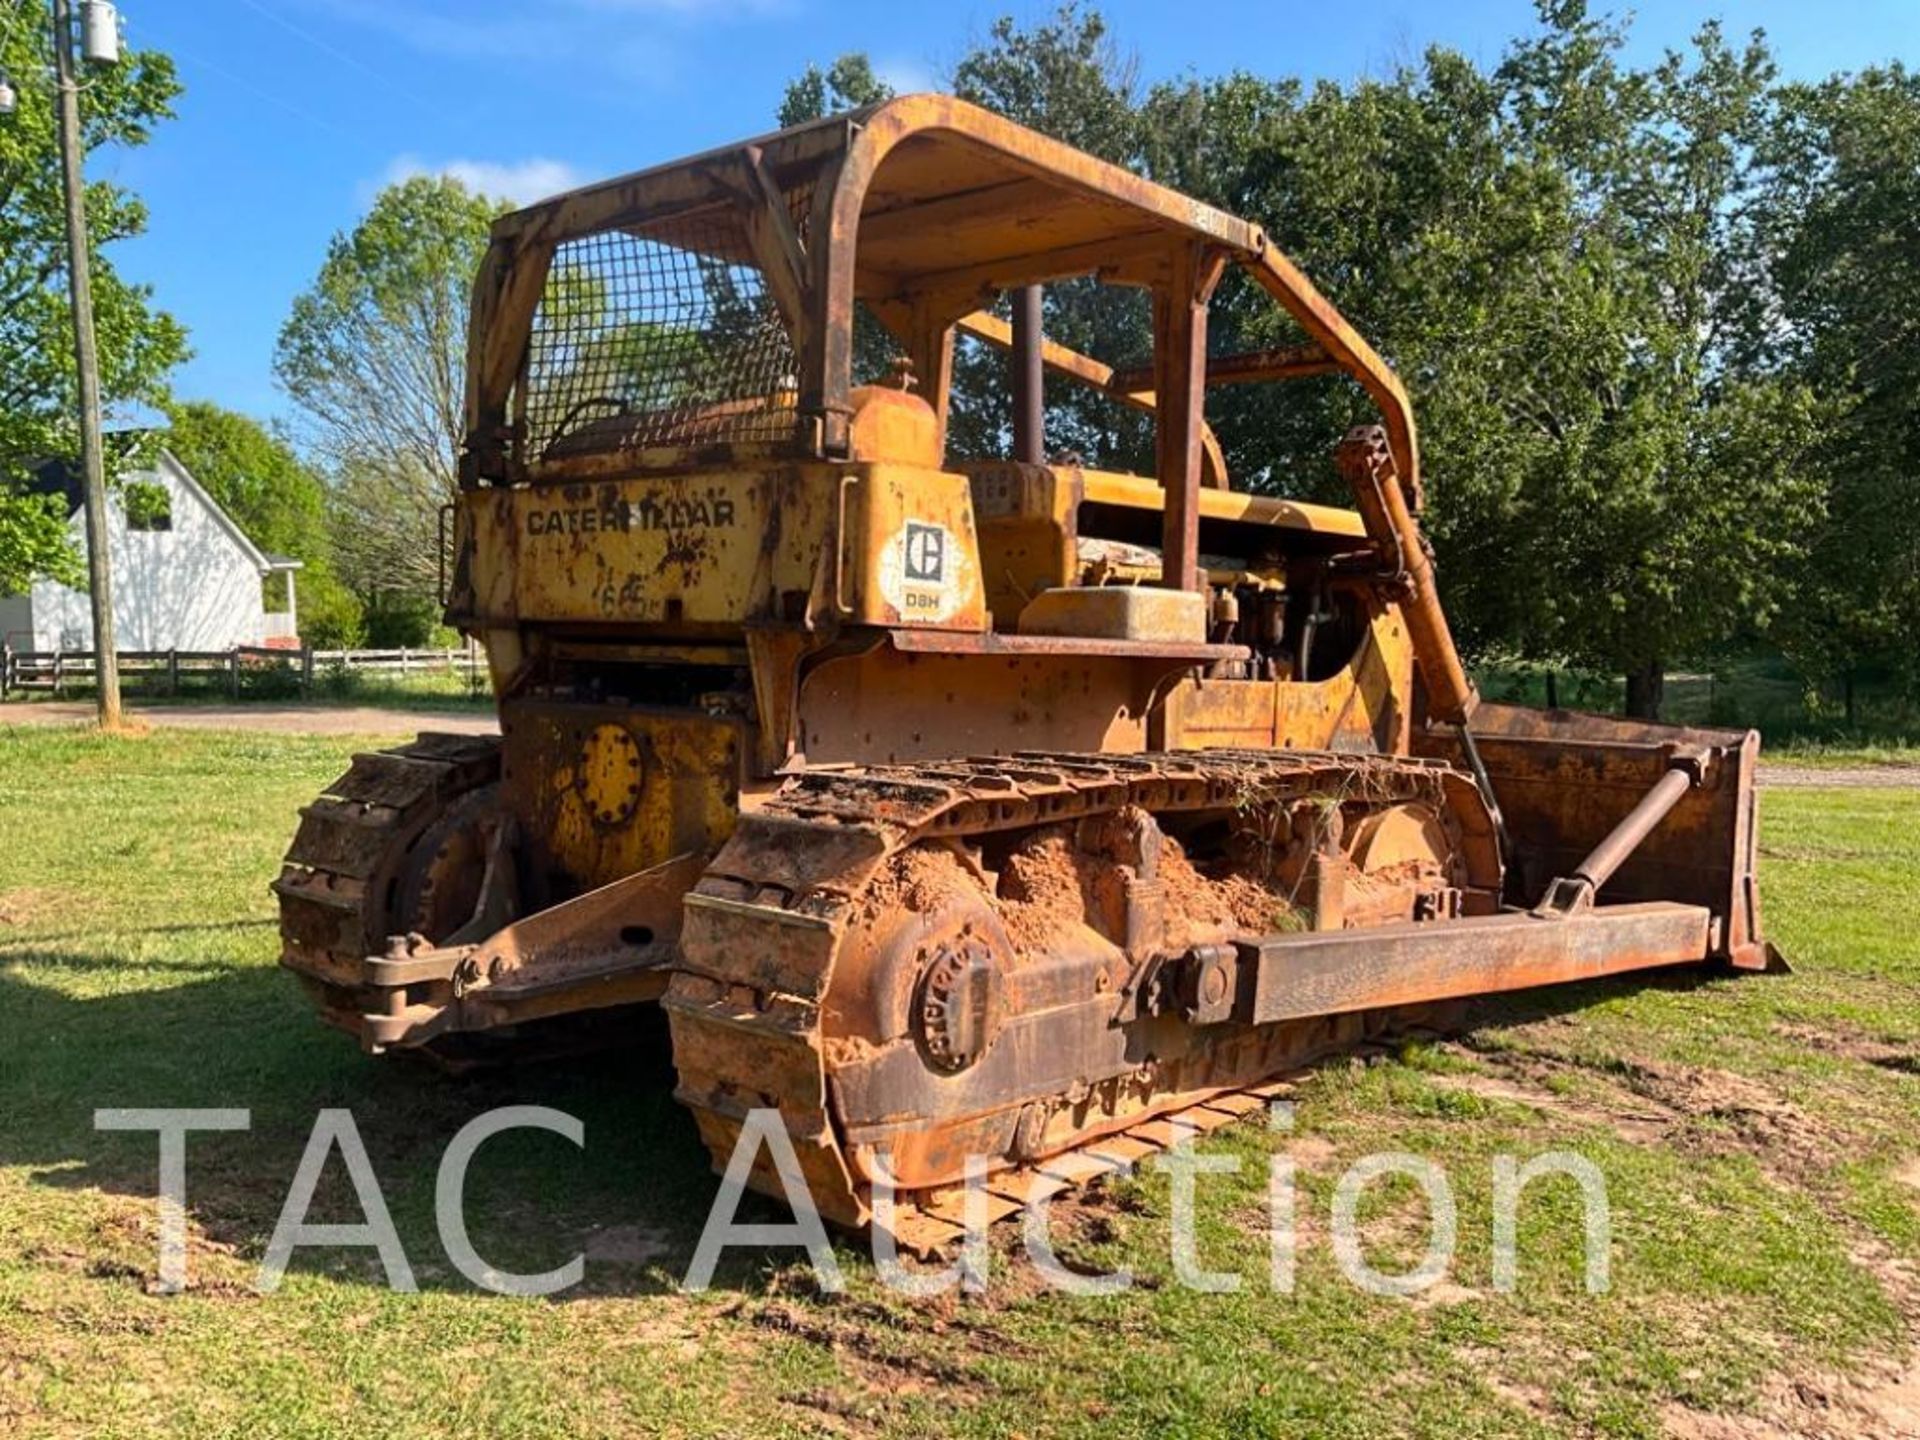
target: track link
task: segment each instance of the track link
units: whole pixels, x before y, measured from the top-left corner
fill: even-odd
[[[821,1012],[858,899],[889,857],[921,841],[1030,829],[1136,806],[1153,814],[1226,809],[1312,797],[1392,803],[1426,799],[1457,815],[1484,817],[1469,777],[1439,761],[1317,752],[1213,750],[1122,757],[1033,753],[920,766],[879,766],[797,774],[761,810],[744,818],[687,901],[681,965],[665,997],[673,1032],[678,1098],[692,1110],[717,1168],[725,1167],[749,1110],[776,1108],[785,1121],[815,1203],[826,1217],[851,1228],[872,1222],[870,1198],[844,1151],[835,1116]],[[997,1218],[1170,1143],[1177,1113],[1204,1130],[1257,1106],[1266,1079],[1383,1030],[1379,1016],[1341,1016],[1263,1031],[1254,1074],[1187,1075],[1164,1094],[1094,1115],[1083,1143],[1029,1165],[1002,1170],[990,1185],[990,1210]],[[891,1228],[909,1247],[936,1248],[958,1232],[959,1190],[901,1193]],[[1491,824],[1464,838],[1498,863]],[[763,1152],[753,1183],[777,1195],[779,1185]]]

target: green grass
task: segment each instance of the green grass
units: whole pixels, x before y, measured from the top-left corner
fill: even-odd
[[[1295,1293],[1271,1294],[1261,1220],[1267,1156],[1286,1139],[1243,1123],[1205,1143],[1244,1162],[1241,1175],[1200,1181],[1202,1259],[1248,1279],[1237,1295],[1198,1295],[1171,1283],[1169,1185],[1158,1173],[1098,1190],[1062,1215],[1062,1251],[1085,1264],[1130,1264],[1141,1282],[1123,1298],[1084,1301],[1047,1292],[1003,1240],[989,1296],[910,1303],[884,1291],[853,1244],[842,1245],[850,1291],[822,1297],[793,1255],[731,1258],[708,1294],[677,1290],[714,1186],[652,1030],[625,1056],[456,1079],[364,1056],[317,1024],[277,968],[269,881],[299,805],[342,767],[349,741],[171,731],[121,742],[72,731],[0,729],[0,1415],[4,1433],[255,1436],[477,1435],[1390,1436],[1657,1435],[1668,1405],[1737,1410],[1758,1404],[1769,1372],[1845,1369],[1909,1345],[1892,1257],[1920,1263],[1920,1194],[1894,1177],[1920,1144],[1920,948],[1910,911],[1920,887],[1920,791],[1785,790],[1765,796],[1763,884],[1770,932],[1800,969],[1793,977],[1685,978],[1482,1004],[1466,1044],[1420,1046],[1381,1064],[1328,1067],[1300,1091],[1295,1129],[1306,1230]],[[1334,1179],[1353,1158],[1387,1148],[1443,1160],[1460,1200],[1461,1246],[1445,1292],[1418,1303],[1367,1296],[1340,1280],[1324,1236]],[[318,1108],[354,1110],[423,1290],[390,1295],[365,1251],[308,1251],[276,1296],[253,1293],[254,1271]],[[468,1206],[477,1245],[504,1267],[543,1270],[592,1245],[585,1286],[549,1301],[478,1294],[447,1263],[431,1223],[434,1170],[445,1142],[471,1116],[501,1103],[553,1104],[585,1121],[586,1151],[534,1132],[501,1137],[475,1162]],[[1496,1295],[1488,1278],[1491,1162],[1558,1146],[1580,1150],[1607,1174],[1615,1215],[1614,1292],[1583,1294],[1571,1189],[1556,1181],[1528,1193],[1520,1293]],[[251,1132],[194,1138],[190,1164],[195,1289],[171,1300],[145,1293],[154,1265],[152,1139],[94,1133],[90,1112],[107,1105],[247,1106]],[[1419,1248],[1403,1191],[1384,1184],[1368,1199],[1369,1255],[1384,1267]],[[358,1218],[336,1174],[316,1218]],[[1524,1077],[1532,1104],[1481,1082]]]

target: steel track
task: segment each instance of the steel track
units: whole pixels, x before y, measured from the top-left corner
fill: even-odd
[[[384,949],[394,918],[394,894],[411,849],[429,825],[462,796],[497,779],[500,766],[499,737],[425,733],[403,747],[355,756],[349,769],[301,812],[301,822],[272,889],[279,899],[282,943],[281,964],[303,980],[328,1022],[359,1036],[370,993],[362,984],[362,962]]]
[[[836,1115],[821,1013],[859,897],[890,857],[919,842],[1033,828],[1134,806],[1155,814],[1224,809],[1318,797],[1387,804],[1426,799],[1455,815],[1485,818],[1469,776],[1439,762],[1411,758],[1265,750],[1115,756],[1031,754],[924,766],[863,768],[796,775],[761,811],[745,816],[688,899],[681,962],[666,996],[680,1080],[675,1095],[692,1110],[717,1168],[725,1168],[748,1111],[773,1107],[784,1119],[815,1204],[829,1219],[852,1228],[872,1223],[871,1195],[845,1150]],[[1083,1126],[1068,1149],[999,1170],[989,1183],[989,1213],[997,1219],[1171,1143],[1176,1117],[1206,1130],[1256,1106],[1270,1079],[1326,1053],[1387,1034],[1397,1021],[1391,1011],[1266,1026],[1215,1061],[1165,1075],[1163,1092],[1102,1107],[1097,1086]],[[909,1248],[936,1250],[959,1234],[961,1192],[948,1188],[899,1195],[891,1228]],[[753,1183],[776,1195],[780,1186],[763,1152]]]

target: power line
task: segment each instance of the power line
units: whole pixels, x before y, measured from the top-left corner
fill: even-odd
[[[242,4],[319,50],[349,65],[378,82],[390,92],[435,115],[444,114],[444,108],[405,88],[385,74],[373,68],[357,57],[297,24],[258,0],[239,0]]]
[[[166,52],[217,75],[236,87],[344,140],[358,144],[358,138],[346,130],[274,93],[257,86],[214,62],[187,50],[175,43],[163,42],[162,47]]]

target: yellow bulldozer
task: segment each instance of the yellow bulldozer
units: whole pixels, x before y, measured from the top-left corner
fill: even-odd
[[[473,293],[460,497],[449,511],[447,619],[486,648],[501,735],[439,736],[363,757],[304,811],[279,880],[284,959],[329,1019],[374,1051],[422,1051],[451,1063],[632,1033],[638,1006],[665,1006],[680,1098],[721,1165],[753,1110],[778,1111],[820,1210],[844,1226],[867,1225],[877,1178],[898,1186],[900,1225],[934,1241],[951,1228],[970,1156],[1003,1209],[1166,1144],[1174,1118],[1220,1124],[1277,1075],[1440,1001],[1662,966],[1767,967],[1754,875],[1756,736],[1481,704],[1453,643],[1418,520],[1423,486],[1413,412],[1394,373],[1257,227],[947,96],[905,97],[576,191],[499,219]],[[1378,422],[1328,440],[1352,511],[1236,490],[1205,413],[1209,390],[1332,375],[1360,387]],[[1151,316],[1152,361],[1128,371],[1045,338],[1040,287],[1065,283],[1126,289]],[[1152,476],[1104,472],[1045,449],[1049,381],[1151,417]],[[957,343],[1004,352],[1012,399],[996,430],[1005,453],[958,461],[947,446]],[[1208,346],[1209,299],[1233,271],[1296,342],[1234,355]]]

